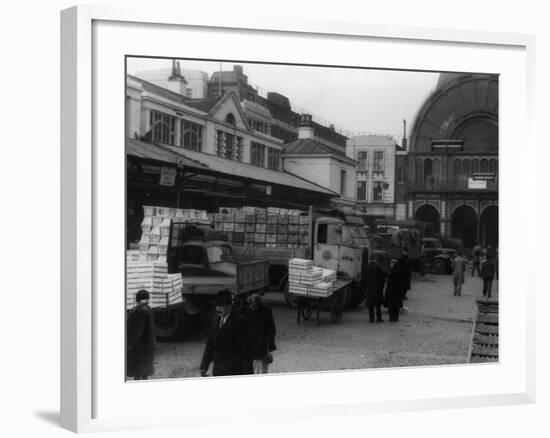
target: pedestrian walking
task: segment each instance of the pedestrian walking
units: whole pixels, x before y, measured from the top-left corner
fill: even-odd
[[[385,273],[380,265],[381,255],[376,256],[378,257],[371,256],[366,271],[366,286],[364,291],[365,299],[365,305],[368,309],[369,315],[369,319],[371,323],[375,322],[375,313],[377,322],[383,322],[381,307],[383,303],[384,286],[386,274]]]
[[[402,300],[408,300],[407,293],[409,289],[410,291],[411,285],[411,281],[412,275],[410,261],[408,254],[408,249],[403,247],[402,253],[398,261],[399,263],[399,267],[401,275],[403,295]]]
[[[154,375],[154,353],[156,346],[155,328],[153,312],[148,304],[150,296],[148,290],[139,290],[136,295],[136,306],[129,313],[127,317],[127,376],[131,377],[135,380],[147,380],[149,376]]]
[[[493,280],[496,272],[496,268],[495,264],[493,260],[493,256],[488,254],[485,261],[481,264],[481,270],[480,274],[483,281],[483,288],[482,292],[484,297],[491,298],[491,293]]]
[[[475,272],[477,272],[477,275],[480,276],[480,265],[482,252],[480,244],[473,247],[472,255],[473,257],[472,262],[472,268],[471,275],[473,279]]]
[[[210,321],[206,343],[199,369],[201,376],[205,376],[212,362],[212,376],[219,376],[252,374],[252,362],[250,350],[251,339],[249,327],[245,317],[234,308],[233,294],[227,288],[218,292],[215,303],[216,310]]]
[[[464,283],[464,277],[466,269],[466,259],[462,257],[462,252],[458,251],[455,256],[452,263],[453,271],[453,279],[454,291],[453,296],[461,296],[461,290]]]
[[[247,301],[247,306],[244,311],[244,315],[248,322],[251,335],[251,355],[253,362],[253,370],[254,374],[267,374],[269,365],[273,360],[272,352],[276,349],[275,341],[276,329],[272,311],[265,303],[262,297],[259,293],[252,293]]]
[[[384,302],[389,312],[389,321],[394,322],[398,321],[399,315],[399,310],[402,306],[402,279],[399,267],[398,260],[392,259],[390,262],[390,271],[387,282]]]

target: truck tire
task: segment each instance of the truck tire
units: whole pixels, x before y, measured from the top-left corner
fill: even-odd
[[[432,263],[431,270],[436,274],[437,274],[441,275],[446,273],[447,269],[447,263],[442,259],[434,259]]]
[[[166,310],[162,310],[155,312],[155,325],[156,337],[160,342],[181,340],[185,335],[188,321],[188,317],[183,309],[168,309]]]
[[[284,297],[286,303],[289,308],[295,309],[297,308],[297,304],[296,297],[290,293],[289,292],[288,282],[284,285],[283,289]]]

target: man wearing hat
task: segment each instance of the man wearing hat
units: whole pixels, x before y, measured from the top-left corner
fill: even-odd
[[[211,363],[213,364],[212,371],[213,376],[252,374],[252,361],[250,349],[250,331],[246,319],[233,308],[233,294],[227,288],[218,292],[215,303],[216,310],[211,320],[206,343],[200,367],[201,376],[205,376]]]
[[[136,302],[136,306],[129,313],[127,319],[127,376],[132,377],[136,380],[147,380],[147,377],[154,374],[154,352],[156,345],[155,331],[153,311],[148,305],[149,299],[149,292],[143,289],[138,291],[135,298]]]

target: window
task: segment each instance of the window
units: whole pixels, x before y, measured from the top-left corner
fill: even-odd
[[[317,243],[322,244],[334,244],[336,245],[341,243],[341,228],[339,224],[317,224]]]
[[[384,152],[382,151],[375,151],[374,154],[374,169],[373,167],[374,172],[383,172],[384,170]]]
[[[242,138],[222,131],[217,131],[216,151],[217,155],[225,158],[238,161],[242,161]]]
[[[357,184],[357,200],[359,201],[366,200],[366,181],[358,181]]]
[[[235,117],[232,113],[228,113],[225,119],[225,122],[230,124],[235,125],[236,123]]]
[[[188,120],[181,120],[181,145],[186,149],[200,152],[202,149],[202,131],[203,127],[201,125],[187,121]]]
[[[358,170],[361,171],[367,171],[367,152],[365,151],[361,151],[359,152],[358,153]]]
[[[345,170],[341,170],[340,173],[340,194],[343,196],[345,196],[346,190],[346,172]]]
[[[280,156],[280,151],[273,148],[268,148],[267,159],[267,168],[273,170],[279,170]]]
[[[155,143],[162,143],[171,145],[175,145],[175,132],[176,118],[167,114],[155,111],[150,111],[150,122],[152,137],[152,141]]]
[[[266,146],[262,144],[254,142],[252,142],[251,145],[251,158],[250,163],[256,166],[261,167],[265,167],[265,152]]]
[[[383,183],[381,182],[374,182],[373,185],[373,201],[375,202],[379,202],[383,200]]]

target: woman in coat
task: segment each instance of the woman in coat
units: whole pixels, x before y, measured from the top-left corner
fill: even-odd
[[[398,321],[399,314],[399,310],[402,306],[402,296],[403,298],[402,290],[403,292],[402,286],[403,282],[402,275],[399,268],[398,262],[395,258],[390,261],[390,272],[386,286],[385,305],[389,311],[389,320],[392,322]]]
[[[153,310],[148,306],[149,294],[146,290],[140,290],[136,295],[136,307],[129,312],[127,319],[127,376],[135,379],[133,380],[145,380],[150,376],[154,374],[154,352],[156,344]]]

